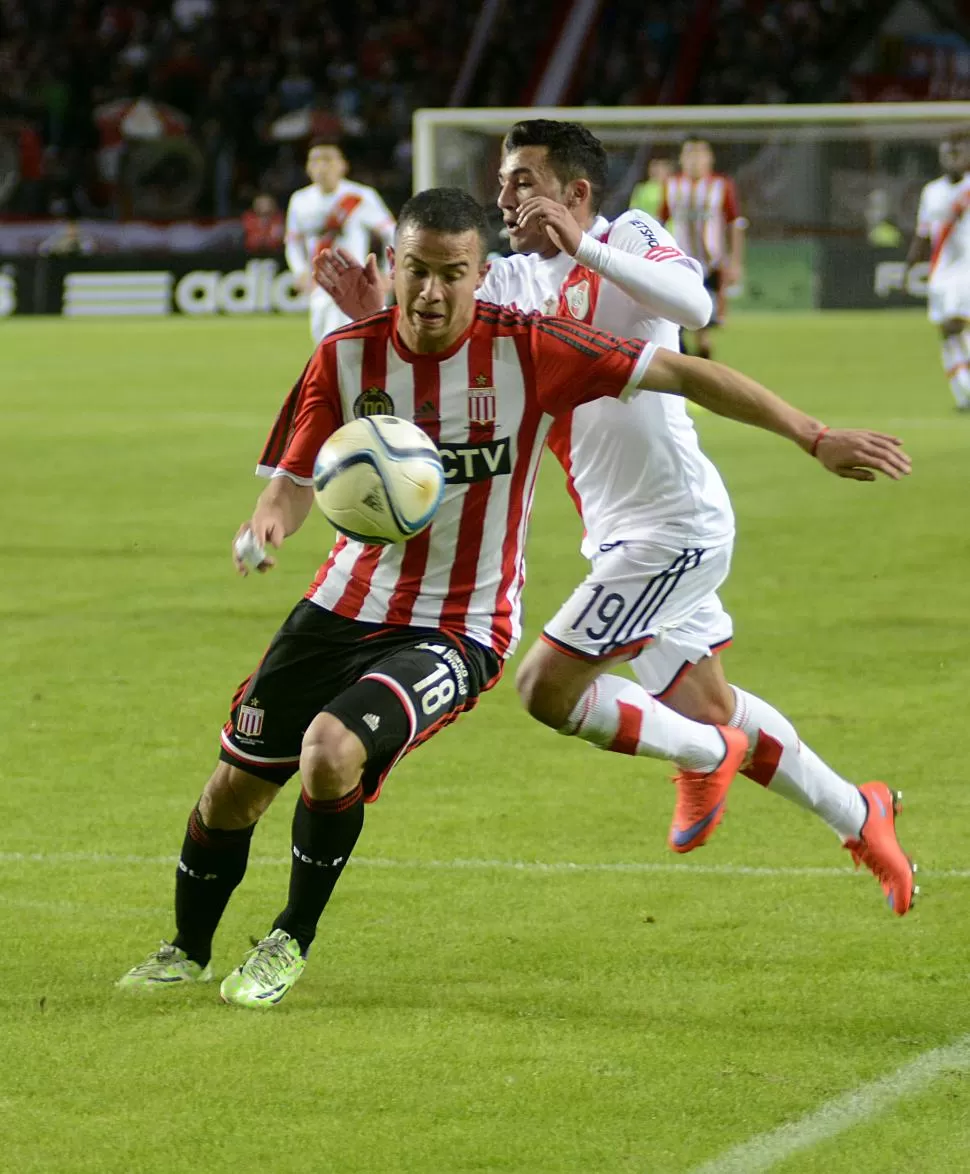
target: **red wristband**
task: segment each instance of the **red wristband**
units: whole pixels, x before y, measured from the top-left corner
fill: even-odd
[[[830,428],[827,426],[823,426],[816,436],[810,450],[810,454],[813,458],[816,457],[819,445],[824,436],[830,432]]]

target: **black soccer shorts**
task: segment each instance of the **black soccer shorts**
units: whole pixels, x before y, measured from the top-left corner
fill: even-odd
[[[319,712],[331,713],[360,738],[368,754],[362,782],[368,802],[377,798],[386,775],[402,756],[474,706],[480,694],[498,682],[502,665],[497,655],[472,639],[462,640],[434,629],[383,625],[347,619],[306,600],[300,600],[276,634],[256,671],[237,688],[221,739],[221,760],[281,786],[298,770],[303,735]]]

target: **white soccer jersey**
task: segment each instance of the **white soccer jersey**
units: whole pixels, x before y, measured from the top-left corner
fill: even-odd
[[[412,420],[437,443],[445,469],[446,491],[430,528],[403,544],[379,547],[340,537],[306,597],[343,616],[368,622],[435,628],[478,641],[503,657],[512,653],[521,635],[521,596],[525,575],[524,543],[541,453],[552,417],[599,396],[619,397],[633,392],[656,349],[646,343],[619,339],[590,328],[478,302],[472,327],[446,353],[417,355],[406,350],[397,335],[397,308],[336,330],[324,339],[284,404],[264,450],[258,471],[263,475],[286,475],[301,484],[312,484],[313,462],[323,441],[340,425],[362,415],[386,413]]]
[[[970,174],[955,182],[945,175],[925,185],[920,196],[917,218],[917,235],[931,240],[930,282],[950,279],[955,276],[970,278],[970,219],[966,212],[970,205]]]
[[[566,471],[568,489],[579,510],[586,530],[581,551],[588,559],[605,544],[634,539],[684,546],[712,546],[733,538],[734,520],[728,493],[715,467],[702,452],[683,398],[669,395],[644,395],[622,404],[600,400],[583,406],[557,420],[550,434],[550,447]],[[536,254],[514,256],[493,262],[478,296],[526,311],[539,309],[594,326],[622,337],[645,339],[672,350],[679,350],[678,326],[656,317],[616,286],[562,253],[546,261]],[[611,223],[599,216],[590,234],[612,246],[663,265],[678,264],[701,268],[683,254],[668,232],[644,211],[630,210]]]
[[[324,193],[314,183],[293,193],[288,204],[286,222],[286,259],[290,270],[299,276],[308,271],[314,257],[321,248],[339,245],[349,251],[358,261],[363,262],[369,251],[372,234],[381,237],[385,244],[392,243],[395,221],[381,197],[373,188],[343,179],[332,193]]]

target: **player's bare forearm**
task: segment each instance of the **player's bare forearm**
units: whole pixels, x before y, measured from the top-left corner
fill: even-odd
[[[641,388],[678,394],[721,416],[775,433],[792,441],[836,475],[857,480],[874,480],[877,471],[894,480],[909,474],[911,466],[898,438],[887,434],[857,429],[829,429],[820,421],[806,414],[749,377],[720,363],[695,358],[658,348],[640,383]]]
[[[257,538],[278,547],[284,538],[296,532],[303,524],[313,503],[313,493],[311,487],[298,484],[285,475],[273,477],[260,495],[254,509],[250,525]]]
[[[799,445],[808,453],[824,424],[794,407],[746,375],[720,363],[658,349],[641,382],[641,387],[678,394],[721,416],[777,433]]]

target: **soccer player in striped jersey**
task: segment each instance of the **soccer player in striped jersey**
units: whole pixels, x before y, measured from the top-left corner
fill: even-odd
[[[761,785],[816,813],[876,875],[897,914],[908,911],[914,890],[912,869],[895,836],[892,796],[884,783],[851,784],[817,757],[775,707],[727,681],[720,653],[731,643],[734,627],[717,594],[733,557],[734,518],[720,474],[703,453],[682,400],[644,396],[622,406],[602,400],[558,418],[550,430],[549,445],[567,473],[567,486],[585,523],[583,549],[592,569],[525,656],[516,680],[529,713],[553,728],[613,751],[667,759],[679,764],[678,803],[669,839],[675,851],[687,852],[710,837],[723,810],[723,798],[739,756],[747,757],[744,773]],[[499,201],[516,255],[492,263],[478,296],[525,310],[556,311],[565,318],[676,349],[678,328],[702,325],[711,309],[700,264],[684,255],[667,232],[641,209],[625,213],[612,223],[596,213],[606,180],[606,152],[588,129],[573,123],[533,120],[515,125],[505,139]],[[380,278],[372,262],[363,269],[346,256],[323,253],[317,272],[350,313],[360,314],[381,303]],[[631,658],[636,684],[609,671],[620,661]],[[697,808],[698,772],[705,776],[708,801]],[[828,432],[816,442],[821,455],[831,440]]]
[[[940,143],[939,158],[943,174],[923,187],[918,208],[916,230],[907,258],[907,276],[912,265],[925,261],[930,263],[927,306],[929,320],[939,327],[943,365],[958,411],[970,411],[970,213],[970,177],[967,173],[970,162],[970,142],[964,137],[951,136]]]
[[[293,193],[287,206],[285,246],[287,264],[301,289],[310,295],[310,331],[314,343],[349,320],[328,295],[312,279],[311,265],[317,251],[338,244],[360,260],[366,256],[375,236],[385,248],[393,243],[394,219],[376,189],[347,179],[347,161],[339,145],[325,140],[315,140],[309,144],[306,167],[311,183]]]
[[[362,830],[365,801],[376,799],[389,772],[402,756],[469,709],[495,682],[519,638],[526,533],[543,443],[554,417],[599,397],[628,398],[653,390],[688,396],[715,412],[774,431],[810,452],[822,425],[737,372],[575,323],[521,313],[474,299],[486,270],[487,226],[482,207],[458,189],[432,189],[413,198],[402,211],[393,261],[397,306],[327,335],[285,401],[259,463],[270,481],[236,539],[249,532],[263,548],[278,548],[303,522],[311,508],[313,462],[322,443],[342,423],[372,411],[410,418],[437,441],[446,465],[448,487],[431,527],[405,544],[379,548],[341,537],[258,664],[236,692],[221,740],[220,761],[190,816],[176,876],[176,937],[121,978],[124,988],[158,987],[211,978],[211,942],[226,905],[244,873],[254,826],[285,782],[299,769],[303,781],[292,824],[291,875],[287,902],[264,937],[220,986],[224,1001],[247,1007],[273,1006],[283,998],[302,974],[318,922]],[[848,430],[834,435],[819,459],[840,475],[861,465],[903,471],[905,463],[888,437]]]
[[[725,308],[725,291],[741,280],[743,269],[743,251],[746,222],[741,215],[733,179],[714,171],[714,155],[709,142],[693,137],[684,142],[680,155],[680,173],[667,177],[658,218],[665,224],[684,253],[700,262],[703,268],[705,285],[714,299],[714,313],[709,323],[694,333],[694,353],[705,358],[711,357],[710,329],[723,323]]]

